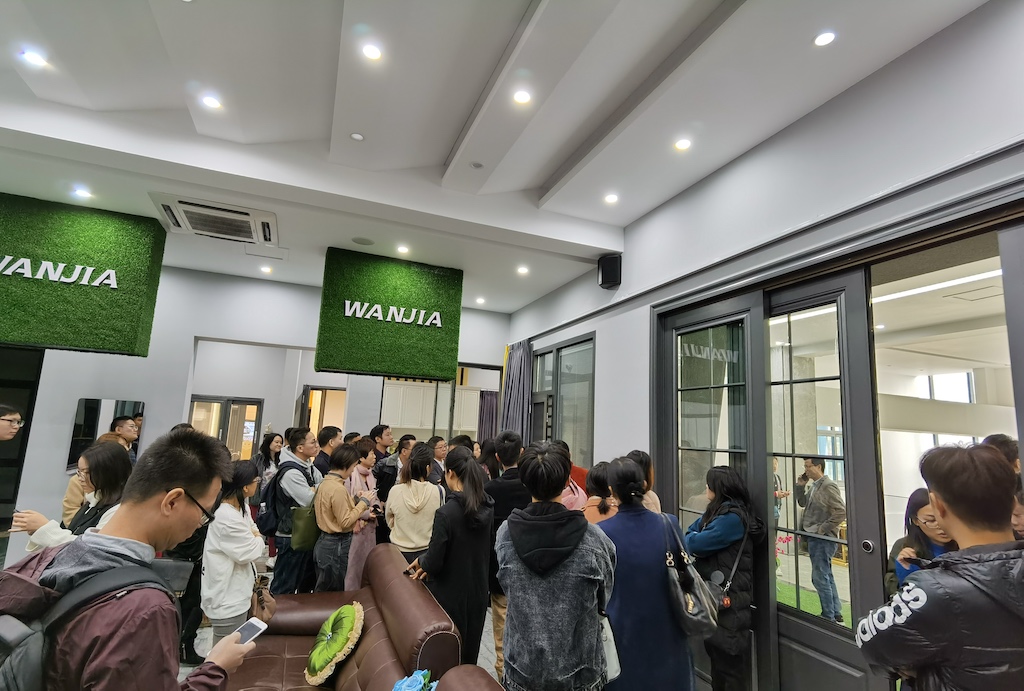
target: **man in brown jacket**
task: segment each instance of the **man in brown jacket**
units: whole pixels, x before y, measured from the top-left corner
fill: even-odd
[[[139,460],[125,488],[120,509],[101,531],[92,529],[67,545],[40,551],[0,574],[0,611],[28,620],[38,616],[69,590],[96,573],[128,565],[149,565],[157,552],[170,549],[212,519],[223,478],[231,476],[230,457],[220,441],[192,430],[179,430],[156,440]],[[167,592],[145,586],[101,597],[82,609],[56,632],[52,657],[46,663],[46,691],[145,689],[149,691],[226,689],[228,673],[235,670],[255,644],[240,645],[237,633],[219,642],[200,666],[181,683],[177,682],[180,623],[176,607]]]

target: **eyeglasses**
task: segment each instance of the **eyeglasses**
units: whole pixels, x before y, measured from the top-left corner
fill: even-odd
[[[211,513],[193,496],[189,492],[183,488],[181,488],[186,497],[192,501],[197,507],[199,507],[203,514],[203,518],[201,520],[200,527],[207,525],[215,520],[215,516]],[[167,492],[173,491],[170,488]]]
[[[916,519],[919,524],[925,527],[933,529],[940,527],[939,522],[934,518],[930,519]]]
[[[27,420],[22,419],[0,418],[0,420],[8,423],[17,428],[23,427],[27,424]]]

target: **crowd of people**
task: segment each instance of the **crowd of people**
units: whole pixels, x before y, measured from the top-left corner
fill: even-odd
[[[421,580],[459,628],[463,663],[476,664],[484,635],[494,636],[495,673],[508,691],[693,689],[695,680],[692,644],[673,615],[665,557],[679,545],[692,557],[698,574],[710,583],[729,573],[729,606],[721,608],[715,633],[703,641],[710,663],[713,690],[751,689],[751,635],[755,557],[770,532],[758,517],[743,476],[729,465],[706,468],[700,516],[684,529],[675,514],[662,512],[651,455],[639,449],[589,469],[573,464],[569,445],[559,441],[527,444],[512,430],[477,444],[468,436],[394,439],[388,425],[378,425],[364,436],[328,426],[315,433],[304,426],[266,435],[252,460],[233,461],[226,445],[183,424],[152,442],[134,463],[129,453],[140,423],[115,421],[129,443],[99,440],[81,454],[75,478],[82,497],[58,522],[33,511],[17,511],[11,528],[29,533],[31,556],[4,572],[0,582],[0,611],[24,617],[97,572],[128,564],[151,564],[158,553],[195,563],[179,608],[158,588],[142,586],[79,611],[55,638],[63,652],[47,669],[48,688],[171,688],[181,662],[196,666],[181,688],[219,688],[252,648],[232,633],[249,617],[258,559],[270,555],[272,594],[360,589],[367,555],[377,543],[393,543],[408,563],[407,577]],[[971,447],[935,447],[920,460],[925,487],[912,493],[906,508],[906,534],[893,547],[885,583],[893,600],[858,622],[855,635],[869,663],[885,673],[904,677],[904,688],[1024,688],[1024,599],[1021,588],[1024,510],[1017,442],[999,434]],[[824,619],[842,623],[841,604],[831,569],[839,527],[847,516],[842,494],[820,459],[807,458],[792,488]],[[12,439],[24,424],[19,411],[0,404],[0,441]],[[605,617],[615,635],[619,672],[611,679],[601,633]],[[203,657],[194,650],[196,631],[205,612],[212,628],[214,647]],[[297,508],[311,508],[319,537],[301,541]],[[775,464],[775,528],[786,492]],[[87,649],[70,644],[84,637],[101,642]],[[489,607],[493,629],[484,632]]]

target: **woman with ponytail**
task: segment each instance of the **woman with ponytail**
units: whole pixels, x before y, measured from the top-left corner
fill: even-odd
[[[585,481],[588,498],[583,510],[584,515],[591,524],[596,524],[612,517],[617,513],[617,501],[612,497],[608,482],[608,472],[609,464],[605,462],[599,462],[588,473]]]
[[[607,480],[613,497],[618,503],[617,514],[597,525],[614,543],[616,550],[614,589],[607,605],[607,614],[612,626],[621,668],[621,675],[606,686],[606,691],[632,691],[636,689],[674,689],[690,691],[695,688],[692,655],[686,635],[673,618],[665,560],[667,540],[683,540],[677,518],[648,510],[643,503],[649,487],[647,475],[633,459],[624,457],[608,463]],[[588,476],[588,483],[597,471],[596,467]]]
[[[493,515],[493,500],[484,492],[485,472],[468,448],[456,445],[447,455],[445,461],[445,482],[450,490],[445,504],[435,512],[428,550],[412,563],[409,570],[412,578],[425,580],[428,588],[456,625],[462,636],[462,664],[476,664],[489,600],[488,573]]]

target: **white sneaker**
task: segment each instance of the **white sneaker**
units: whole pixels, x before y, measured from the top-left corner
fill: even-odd
[[[274,569],[276,562],[276,556],[267,559],[266,564],[266,568],[271,571]]]

